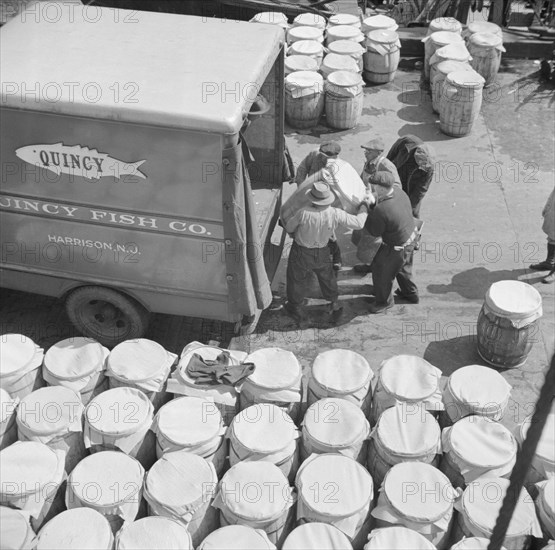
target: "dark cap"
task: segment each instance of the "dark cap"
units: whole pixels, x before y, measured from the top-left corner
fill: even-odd
[[[341,151],[341,148],[339,144],[335,142],[326,142],[320,145],[319,151],[327,156],[334,156],[338,155]]]
[[[391,188],[395,185],[395,180],[394,176],[390,172],[382,171],[378,171],[372,175],[369,179],[370,183],[376,185],[386,188]]]

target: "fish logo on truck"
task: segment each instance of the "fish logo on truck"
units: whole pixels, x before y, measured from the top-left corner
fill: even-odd
[[[19,148],[15,151],[17,157],[26,162],[53,172],[57,175],[61,173],[80,176],[90,179],[99,179],[103,177],[113,177],[119,179],[126,175],[137,176],[146,180],[146,175],[138,169],[146,160],[127,163],[109,156],[96,150],[78,145],[72,146],[67,146],[60,142],[55,144],[30,145]]]

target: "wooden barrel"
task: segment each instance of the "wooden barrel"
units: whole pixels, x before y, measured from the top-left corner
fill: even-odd
[[[289,74],[285,79],[285,114],[287,122],[294,128],[303,129],[307,129],[317,125],[324,110],[325,103],[324,88],[324,81],[321,75],[315,72],[307,71],[299,71]]]
[[[474,21],[468,25],[463,34],[466,41],[468,41],[471,35],[475,33],[492,33],[502,38],[503,36],[503,32],[501,28],[497,24],[485,21]]]
[[[196,550],[214,550],[218,549],[235,550],[276,550],[276,547],[268,538],[265,531],[247,526],[238,524],[239,525],[230,525],[218,528],[206,537]]]
[[[307,56],[313,58],[317,64],[317,69],[320,69],[324,54],[324,48],[323,44],[315,40],[301,40],[292,44],[288,49],[288,56],[299,55]]]
[[[375,15],[363,19],[362,24],[361,30],[365,35],[370,32],[376,30],[384,30],[395,31],[400,27],[393,18],[383,15]]]
[[[368,539],[368,543],[364,546],[364,550],[400,549],[400,548],[414,550],[436,550],[436,546],[418,532],[402,526],[393,526],[391,527],[385,527],[374,529],[370,532]]]
[[[361,28],[361,21],[359,16],[353,14],[341,13],[336,13],[338,14],[331,15],[328,21],[328,27],[343,25],[353,26],[359,29]]]
[[[356,62],[358,67],[358,71],[362,73],[363,67],[363,55],[366,50],[360,43],[350,40],[336,40],[329,45],[328,49],[330,53],[334,53],[338,55],[344,55],[353,58]]]
[[[430,82],[432,82],[433,74],[433,67],[439,63],[447,60],[456,61],[463,63],[470,63],[472,58],[464,42],[461,41],[438,48],[430,58]]]
[[[16,412],[19,400],[17,399],[12,399],[8,393],[4,389],[0,388],[0,451],[18,440],[16,417]]]
[[[22,398],[39,388],[45,385],[40,368],[43,362],[44,355],[43,350],[29,338],[21,334],[3,334],[0,343],[0,387],[7,391],[12,398]]]
[[[287,43],[290,45],[297,41],[306,40],[312,40],[323,44],[324,38],[323,30],[315,26],[294,26],[288,30],[287,35]]]
[[[303,13],[296,16],[293,21],[293,27],[315,27],[322,30],[326,29],[326,19],[322,16],[315,13]]]
[[[555,444],[554,440],[555,428],[555,410],[552,405],[551,413],[547,416],[547,421],[537,446],[535,454],[526,476],[525,485],[530,494],[534,494],[536,490],[535,484],[551,478],[555,469]],[[532,415],[530,415],[520,424],[517,434],[518,441],[522,445],[525,439],[532,420]]]
[[[428,27],[427,35],[431,35],[435,32],[445,31],[448,32],[453,32],[458,34],[462,34],[462,24],[456,19],[452,17],[441,17],[431,20]]]
[[[485,79],[485,86],[488,86],[494,82],[498,73],[501,61],[502,53],[506,51],[502,42],[502,37],[492,33],[473,33],[468,40],[468,49],[472,57],[471,65],[475,71]]]
[[[100,550],[113,550],[114,536],[109,522],[104,516],[94,509],[82,507],[63,511],[52,519],[43,527],[38,535],[35,550],[67,549],[92,548]]]
[[[313,58],[309,56],[305,55],[290,55],[285,58],[284,65],[284,75],[286,76],[291,73],[297,71],[316,71],[319,69],[318,62]]]
[[[357,62],[352,57],[330,53],[324,57],[320,70],[323,77],[326,78],[333,72],[338,71],[349,71],[359,74],[359,68]]]
[[[250,22],[272,24],[280,26],[286,31],[289,27],[287,17],[284,13],[276,11],[272,11],[268,12],[260,12],[254,15],[250,20]]]
[[[170,518],[153,516],[139,519],[131,523],[125,524],[117,534],[115,544],[115,550],[150,550],[156,548],[178,548],[184,550],[194,550],[191,536],[184,525]]]
[[[462,36],[458,33],[446,31],[439,31],[431,34],[422,39],[425,45],[425,54],[423,67],[424,79],[427,83],[429,79],[430,73],[430,59],[437,49],[450,44],[463,41]]]
[[[332,26],[327,28],[326,33],[326,46],[328,46],[335,41],[340,40],[350,40],[360,44],[364,41],[364,34],[357,28],[353,26],[349,25],[338,25],[336,26]]]
[[[492,534],[495,523],[510,483],[507,479],[495,477],[484,477],[474,481],[467,486],[461,498],[456,505],[458,511],[457,520],[454,525],[452,536],[452,542],[457,542],[464,537],[481,537],[489,539]],[[526,489],[522,489],[520,494],[504,539],[503,546],[508,550],[526,550],[530,549],[533,537],[541,538],[542,534],[540,525],[536,515],[534,504]]]
[[[346,71],[337,71],[332,73],[327,77],[325,85],[325,105],[326,121],[329,126],[336,129],[347,129],[354,128],[358,123],[362,114],[363,102],[363,86],[362,77],[357,73]]]
[[[486,294],[477,322],[477,349],[480,356],[488,363],[496,367],[509,368],[518,368],[525,364],[532,347],[539,337],[539,320],[542,315],[542,299],[540,294],[532,285],[519,281],[500,281],[491,285]]]
[[[461,137],[470,134],[474,123],[480,112],[482,101],[482,92],[484,81],[482,77],[473,71],[457,71],[447,75],[443,84],[439,106],[440,124],[440,130],[448,136]]]
[[[282,545],[281,550],[352,550],[353,546],[345,534],[334,526],[323,523],[314,522],[302,524],[295,528],[289,535]]]
[[[516,459],[517,447],[516,439],[508,429],[501,424],[485,417],[472,415],[461,419],[452,426],[444,429],[442,434],[443,452],[440,468],[450,480],[453,486],[464,489],[466,485],[481,476],[500,477],[508,477],[512,471]]]
[[[239,462],[229,469],[220,482],[213,506],[220,510],[220,521],[222,526],[239,524],[265,531],[270,541],[279,548],[287,537],[294,524],[294,500],[291,488],[287,479],[281,470],[274,463],[263,461]]]
[[[490,542],[488,539],[481,537],[468,537],[451,546],[450,550],[487,550]],[[504,546],[500,550],[506,550]]]
[[[555,539],[555,477],[550,478],[550,479],[540,483],[539,492],[535,500],[536,508],[542,529],[543,533],[545,539]]]
[[[195,548],[210,533],[219,527],[218,512],[212,506],[214,493],[218,480],[215,470],[212,464],[200,456],[184,451],[177,451],[166,454],[156,462],[148,472],[146,477],[144,495],[147,502],[150,516],[159,516],[171,518],[185,526],[190,534]]]
[[[35,548],[35,533],[31,527],[28,515],[16,509],[10,508],[6,506],[0,506],[0,548],[4,549],[23,550],[30,550]]]
[[[447,477],[432,465],[418,462],[403,462],[392,467],[386,475],[382,486],[377,505],[372,512],[375,522],[375,527],[405,526],[418,532],[436,546],[438,550],[447,550],[449,542],[449,534],[453,512],[453,504],[456,497],[456,493]]]
[[[430,78],[432,101],[432,108],[435,113],[439,112],[439,105],[443,83],[447,75],[451,72],[472,70],[472,68],[468,62],[462,62],[450,60],[445,60],[432,65],[430,69]]]
[[[398,33],[386,30],[375,30],[366,34],[366,52],[363,56],[363,61],[364,69],[363,74],[366,81],[373,83],[386,83],[393,80],[399,64],[400,56],[400,42]]]
[[[311,457],[302,464],[297,475],[296,485],[298,493],[297,512],[298,524],[317,522],[329,524],[341,530],[348,538],[354,548],[362,548],[370,530],[370,514],[374,492],[373,481],[367,470],[352,458],[338,454],[324,454]]]

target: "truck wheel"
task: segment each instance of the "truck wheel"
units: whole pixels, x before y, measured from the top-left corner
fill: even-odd
[[[92,338],[110,348],[125,340],[139,338],[144,335],[148,327],[149,313],[141,304],[129,297],[115,290],[103,287],[93,286],[87,286],[78,288],[70,293],[66,300],[66,311],[71,321],[84,336]]]

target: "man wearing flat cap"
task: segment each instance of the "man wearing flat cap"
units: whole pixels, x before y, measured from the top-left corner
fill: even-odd
[[[385,171],[391,173],[395,182],[401,185],[401,181],[397,169],[393,163],[387,159],[384,150],[384,141],[380,138],[375,138],[360,146],[364,151],[366,161],[361,174],[361,178],[366,186],[369,187],[369,178],[378,171]]]
[[[324,298],[330,302],[329,312],[333,320],[338,319],[342,311],[338,301],[339,294],[336,273],[331,265],[328,241],[340,225],[350,229],[362,229],[366,221],[369,205],[367,201],[362,202],[356,215],[349,214],[343,210],[330,206],[335,200],[335,196],[326,183],[318,181],[314,183],[310,192],[311,205],[298,210],[285,224],[285,229],[293,238],[293,244],[289,254],[286,279],[287,283],[287,302],[285,306],[286,311],[299,322],[304,318],[303,306],[312,273],[316,275]]]

